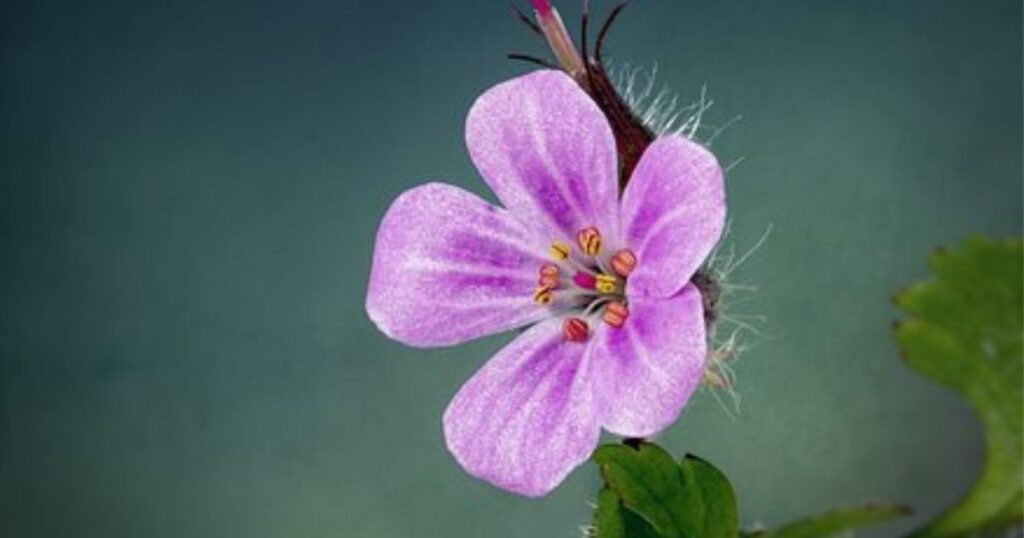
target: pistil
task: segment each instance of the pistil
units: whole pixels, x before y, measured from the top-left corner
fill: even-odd
[[[574,44],[558,12],[551,4],[549,0],[532,0],[538,23],[551,49],[562,68],[574,78],[582,81],[586,73],[583,61]]]
[[[565,341],[582,342],[589,338],[590,324],[600,319],[612,327],[621,327],[630,315],[625,295],[626,279],[637,263],[636,256],[628,249],[617,250],[613,256],[603,252],[603,237],[596,227],[590,226],[577,231],[575,245],[559,240],[553,241],[550,246],[550,253],[554,261],[543,264],[540,268],[534,299],[538,304],[545,305],[557,304],[556,311],[576,314],[564,320],[562,330]]]

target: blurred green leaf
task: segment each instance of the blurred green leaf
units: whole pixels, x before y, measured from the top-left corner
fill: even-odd
[[[909,509],[901,505],[883,504],[870,504],[866,505],[839,509],[785,525],[775,530],[744,533],[744,537],[771,538],[827,538],[843,532],[881,522],[894,518],[911,514]]]
[[[895,325],[895,337],[908,364],[923,375],[961,394],[979,417],[984,427],[986,442],[986,462],[980,478],[959,504],[913,535],[918,538],[963,536],[1020,525],[1024,516],[1024,447],[1021,440],[1024,435],[1024,299],[1024,260],[1024,243],[1019,239],[999,242],[973,237],[955,249],[937,251],[929,260],[935,278],[916,284],[895,297],[896,304],[910,315],[910,319]]]
[[[595,452],[593,459],[600,466],[607,488],[599,499],[595,524],[599,537],[605,538],[605,531],[611,538],[634,538],[648,536],[667,538],[734,538],[737,534],[737,512],[736,501],[731,487],[723,474],[703,460],[689,455],[679,464],[663,449],[651,443],[641,443],[637,446],[623,445],[604,445]],[[613,519],[616,509],[623,524],[619,526]],[[634,515],[647,525],[629,521]],[[611,494],[620,502],[613,506]],[[619,528],[623,529],[621,536],[613,533]]]

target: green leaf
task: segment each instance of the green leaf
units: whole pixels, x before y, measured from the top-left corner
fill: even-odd
[[[687,489],[696,489],[700,491],[700,498],[703,511],[703,519],[704,527],[698,536],[705,537],[712,537],[733,538],[737,536],[739,515],[737,503],[733,489],[724,474],[704,460],[692,455],[687,455],[680,464]]]
[[[619,497],[614,491],[606,487],[599,493],[597,506],[594,519],[593,532],[589,535],[595,538],[659,538],[659,534],[642,518],[623,506]]]
[[[826,538],[845,531],[885,521],[897,517],[909,515],[911,510],[903,506],[887,504],[872,504],[856,507],[844,508],[831,511],[824,514],[788,524],[775,530],[749,533],[743,536],[763,538]]]
[[[598,448],[592,459],[600,466],[606,485],[619,496],[623,504],[651,524],[660,536],[671,538],[686,537],[691,523],[682,519],[682,507],[687,500],[687,496],[683,489],[681,470],[669,454],[655,444],[643,443],[636,448],[626,445],[606,445]]]
[[[895,325],[895,337],[908,364],[923,375],[961,394],[982,421],[986,439],[986,462],[980,478],[959,504],[913,535],[920,538],[962,536],[1020,525],[1024,519],[1024,445],[1024,386],[1021,381],[1024,374],[1024,241],[1014,240],[997,242],[973,237],[955,249],[938,251],[929,260],[935,278],[917,284],[895,297],[896,304],[910,315],[910,319]]]
[[[624,526],[622,513],[624,509],[617,494],[606,486],[599,492],[593,527],[594,531],[592,535],[596,538],[626,538],[626,531]]]
[[[732,489],[725,477],[707,462],[692,456],[677,464],[670,454],[654,444],[642,443],[635,447],[626,445],[604,445],[595,452],[593,459],[600,467],[608,490],[617,495],[622,508],[620,512],[625,523],[633,514],[648,524],[655,536],[666,538],[734,538],[737,532],[737,508]],[[599,533],[605,514],[600,514],[611,498],[605,495],[605,506],[599,501],[599,512],[596,522]],[[631,529],[627,527],[625,537],[632,538],[646,535],[638,533],[644,529]],[[606,528],[615,528],[615,523],[604,522]]]

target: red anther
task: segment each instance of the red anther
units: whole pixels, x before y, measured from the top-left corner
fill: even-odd
[[[618,274],[623,277],[627,277],[635,267],[637,259],[633,252],[627,249],[624,249],[617,252],[611,261],[612,269]]]
[[[544,264],[540,270],[540,276],[537,283],[541,286],[547,287],[551,289],[556,289],[560,282],[560,271],[558,266],[554,264]]]
[[[614,327],[621,327],[629,315],[629,310],[623,303],[616,301],[612,301],[606,305],[605,309],[602,316],[603,321]]]
[[[583,342],[587,340],[589,333],[589,328],[586,322],[579,318],[567,318],[563,323],[563,335],[566,340],[572,342]]]
[[[574,283],[578,286],[585,289],[594,289],[596,282],[596,278],[592,275],[588,273],[582,272],[577,272],[573,277]]]

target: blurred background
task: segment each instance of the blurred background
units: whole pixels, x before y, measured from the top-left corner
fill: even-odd
[[[376,226],[392,198],[425,180],[444,180],[490,197],[467,158],[462,125],[470,104],[487,87],[533,68],[503,59],[508,51],[544,53],[541,43],[509,15],[507,1],[387,2],[301,1],[67,2],[15,0],[0,8],[0,534],[8,536],[578,537],[599,484],[596,468],[584,465],[547,499],[526,501],[465,475],[444,449],[440,414],[455,391],[509,335],[450,349],[417,351],[386,340],[365,317],[364,294]],[[743,116],[715,140],[714,149],[725,164],[744,158],[728,175],[731,227],[725,246],[747,251],[772,226],[768,239],[733,276],[760,289],[731,312],[765,318],[737,365],[739,412],[726,395],[702,391],[659,442],[679,454],[690,450],[725,470],[739,493],[743,522],[773,524],[836,506],[875,499],[907,502],[918,511],[914,520],[861,534],[885,537],[936,514],[971,485],[981,461],[980,427],[960,399],[905,369],[890,338],[891,293],[926,275],[926,255],[972,234],[1019,235],[1022,217],[1022,7],[1020,1],[641,1],[631,4],[610,36],[607,53],[618,66],[659,67],[659,80],[684,101],[696,100],[703,85],[714,102],[704,121],[717,126]],[[577,2],[556,2],[573,31],[577,28]],[[594,0],[598,20],[613,6]]]

